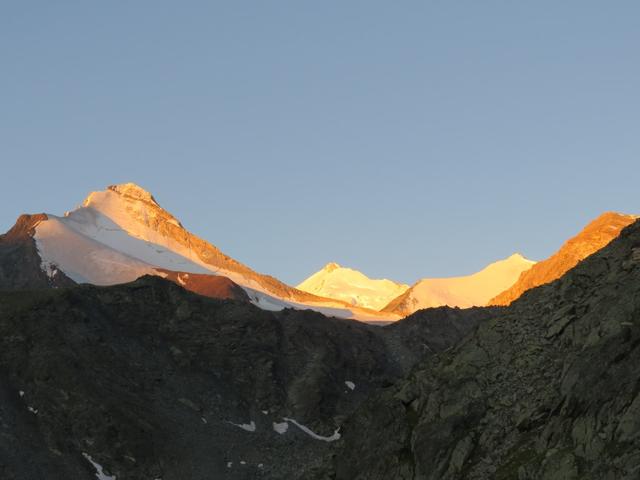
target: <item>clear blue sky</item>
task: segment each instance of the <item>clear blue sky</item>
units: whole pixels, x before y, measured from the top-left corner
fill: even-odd
[[[544,258],[601,211],[639,212],[640,134],[640,3],[636,1],[493,2],[489,1],[277,1],[110,2],[48,1],[2,1],[0,12],[0,230],[7,230],[21,212],[61,213],[79,204],[88,192],[116,182],[134,181],[145,187],[188,228],[255,269],[295,284],[330,260],[358,268],[367,274],[411,282],[423,276],[445,276],[470,273],[517,250],[534,259]]]

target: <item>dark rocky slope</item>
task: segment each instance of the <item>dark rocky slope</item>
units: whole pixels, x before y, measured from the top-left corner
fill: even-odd
[[[317,478],[354,479],[542,479],[546,480],[597,479],[636,479],[640,477],[640,227],[639,221],[624,229],[618,239],[584,261],[559,280],[525,293],[521,298],[478,327],[456,347],[431,357],[414,369],[408,378],[368,400],[343,426],[344,435],[330,464]]]
[[[109,287],[80,286],[45,290],[0,292],[0,479],[87,479],[96,473],[84,453],[120,480],[127,479],[300,478],[313,476],[333,444],[310,437],[290,423],[285,434],[275,432],[273,423],[284,423],[283,417],[291,418],[328,438],[371,393],[393,384],[421,354],[412,353],[419,338],[415,325],[423,322],[438,340],[430,344],[429,335],[420,340],[419,350],[440,351],[457,341],[484,315],[451,330],[442,309],[432,318],[424,311],[407,323],[406,334],[399,325],[384,329],[352,321],[328,318],[310,311],[265,312],[245,303],[215,300],[195,295],[159,277],[144,277],[131,284]]]

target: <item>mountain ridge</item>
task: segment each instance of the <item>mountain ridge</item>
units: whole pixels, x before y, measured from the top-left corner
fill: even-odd
[[[508,305],[528,290],[535,287],[555,280],[574,267],[583,259],[603,248],[620,234],[621,230],[639,218],[638,216],[609,211],[603,213],[590,222],[577,234],[563,243],[559,250],[547,259],[539,262],[527,271],[523,272],[516,282],[507,289],[488,301],[486,305]]]

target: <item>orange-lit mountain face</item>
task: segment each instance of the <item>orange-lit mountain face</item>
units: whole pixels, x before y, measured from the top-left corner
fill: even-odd
[[[634,215],[629,215],[612,212],[606,212],[591,222],[577,235],[569,240],[553,255],[549,258],[536,264],[522,274],[512,286],[490,300],[487,305],[508,305],[528,290],[555,280],[559,278],[585,258],[603,248],[620,234],[621,230],[635,221],[638,217]]]
[[[163,276],[197,293],[222,298],[247,299],[263,309],[280,310],[284,308],[313,309],[328,315],[366,320],[395,320],[395,317],[356,307],[340,300],[323,298],[291,287],[268,275],[258,273],[220,251],[217,247],[186,230],[174,216],[162,208],[151,194],[133,183],[109,186],[105,191],[92,192],[79,207],[61,217],[48,214],[37,218],[30,231],[43,271],[52,277],[58,271],[75,282],[99,285],[111,285],[129,282],[147,274]]]

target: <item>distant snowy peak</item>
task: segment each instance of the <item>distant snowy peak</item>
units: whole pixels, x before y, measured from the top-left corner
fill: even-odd
[[[379,310],[399,295],[409,288],[410,286],[385,279],[371,279],[359,271],[341,266],[334,262],[327,264],[320,270],[305,280],[296,287],[300,290],[320,296],[348,302],[349,304],[375,310]]]
[[[523,272],[529,270],[536,262],[525,258],[521,254],[517,253],[505,259],[493,263],[476,273],[466,276],[447,278],[426,278],[419,281],[406,291],[387,305],[382,311],[405,316],[421,309],[449,305],[447,306],[466,308],[474,306],[484,306],[489,300],[515,283]]]

